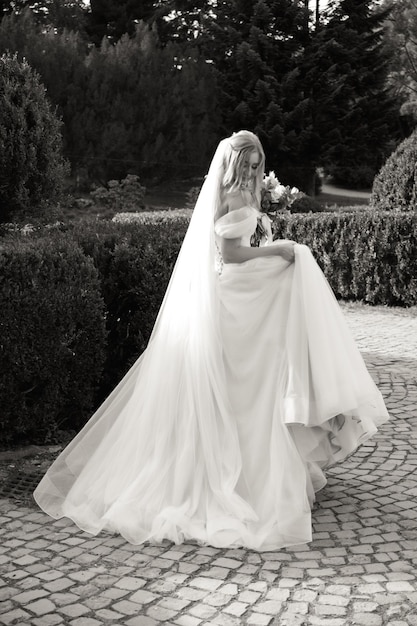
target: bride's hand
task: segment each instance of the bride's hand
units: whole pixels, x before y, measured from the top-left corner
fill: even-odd
[[[279,241],[275,244],[278,250],[278,254],[283,258],[290,263],[294,262],[295,256],[294,247],[296,242],[289,240],[282,240],[284,241]]]

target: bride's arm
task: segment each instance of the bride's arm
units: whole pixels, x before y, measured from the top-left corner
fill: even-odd
[[[280,256],[291,263],[294,259],[294,242],[289,240],[275,241],[270,245],[262,247],[241,246],[241,239],[228,239],[221,237],[221,251],[224,263],[240,263],[263,256]]]

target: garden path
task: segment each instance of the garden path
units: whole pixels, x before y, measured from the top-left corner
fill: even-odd
[[[319,495],[313,514],[314,531],[312,544],[270,553],[259,553],[248,550],[223,550],[187,544],[175,546],[169,544],[132,546],[119,537],[107,535],[92,537],[81,531],[68,520],[53,521],[31,504],[8,498],[0,499],[0,623],[4,625],[37,626],[99,626],[103,625],[152,626],[163,624],[170,626],[239,625],[272,626],[417,626],[417,541],[416,518],[417,472],[417,311],[345,304],[342,308],[372,374],[384,396],[392,418],[378,434],[342,464],[328,471],[328,484]]]

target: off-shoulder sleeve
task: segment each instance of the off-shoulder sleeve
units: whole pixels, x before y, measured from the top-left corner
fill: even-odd
[[[257,222],[257,213],[255,209],[249,206],[245,206],[237,210],[231,211],[226,214],[217,220],[214,227],[217,235],[228,239],[239,238],[252,233],[255,231]]]

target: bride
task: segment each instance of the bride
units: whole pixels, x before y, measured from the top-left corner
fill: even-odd
[[[249,243],[260,216],[260,187],[264,170],[264,152],[257,136],[242,130],[219,143],[201,191],[147,348],[101,407],[51,466],[33,494],[40,507],[54,518],[69,517],[84,531],[95,534],[104,529],[119,533],[133,544],[166,539],[179,543],[188,539],[218,547],[242,546],[258,550],[272,550],[312,540],[311,509],[315,492],[327,483],[322,470],[348,456],[388,418],[382,397],[374,384],[355,345],[333,293],[307,247],[284,239],[255,249]]]

